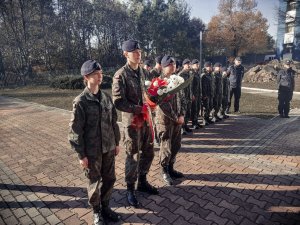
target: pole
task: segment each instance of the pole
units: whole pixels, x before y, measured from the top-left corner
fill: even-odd
[[[202,71],[202,30],[200,30],[200,60],[199,58],[200,62],[200,71]]]

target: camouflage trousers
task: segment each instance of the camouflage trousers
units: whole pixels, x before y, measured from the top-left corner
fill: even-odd
[[[87,188],[88,196],[88,203],[93,207],[98,207],[103,204],[108,205],[112,192],[114,184],[116,180],[115,171],[115,151],[110,151],[106,153],[102,153],[96,157],[88,157],[88,169],[85,169],[85,175],[88,179],[89,183]]]
[[[221,115],[225,115],[226,110],[228,106],[228,96],[223,96],[222,100]]]
[[[216,117],[218,113],[220,110],[222,102],[222,96],[215,96],[213,100],[213,107],[214,111],[213,113],[215,117]]]
[[[159,159],[160,157],[160,165],[163,167],[169,166],[174,164],[176,160],[176,156],[181,147],[181,125],[174,124],[170,124],[166,126],[160,125],[159,128],[159,134],[161,143],[160,144]]]
[[[202,105],[204,109],[204,118],[205,120],[209,120],[209,118],[211,110],[211,106],[212,98],[210,97],[208,97],[204,99],[203,98]]]
[[[191,119],[193,124],[196,125],[198,122],[199,115],[200,113],[201,104],[201,100],[198,96],[192,103],[191,112]]]
[[[149,126],[145,122],[143,127],[139,129],[133,128],[132,126],[124,127],[124,144],[126,151],[125,174],[125,182],[128,184],[134,184],[137,180],[138,175],[144,175],[148,173],[152,163],[154,156],[154,152],[153,143]]]

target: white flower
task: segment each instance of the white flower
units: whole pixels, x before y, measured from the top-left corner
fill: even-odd
[[[145,82],[145,86],[150,86],[151,85],[151,81],[146,80]]]
[[[153,84],[154,87],[157,87],[158,85],[158,81],[155,81]]]
[[[164,92],[162,91],[164,90],[160,89],[158,91],[157,89],[157,94],[161,96]]]

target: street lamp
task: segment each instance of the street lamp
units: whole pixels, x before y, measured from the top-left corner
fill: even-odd
[[[200,59],[199,57],[200,61],[200,71],[202,71],[202,35],[203,31],[204,30],[200,29]]]

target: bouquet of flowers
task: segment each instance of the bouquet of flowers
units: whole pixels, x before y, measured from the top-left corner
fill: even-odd
[[[155,78],[150,81],[146,81],[145,84],[147,88],[145,95],[146,100],[148,104],[152,109],[163,102],[165,102],[171,99],[176,93],[185,88],[192,82],[194,76],[190,76],[189,79],[185,80],[181,77],[177,75],[172,75],[168,78],[164,78],[164,79],[159,78]]]

